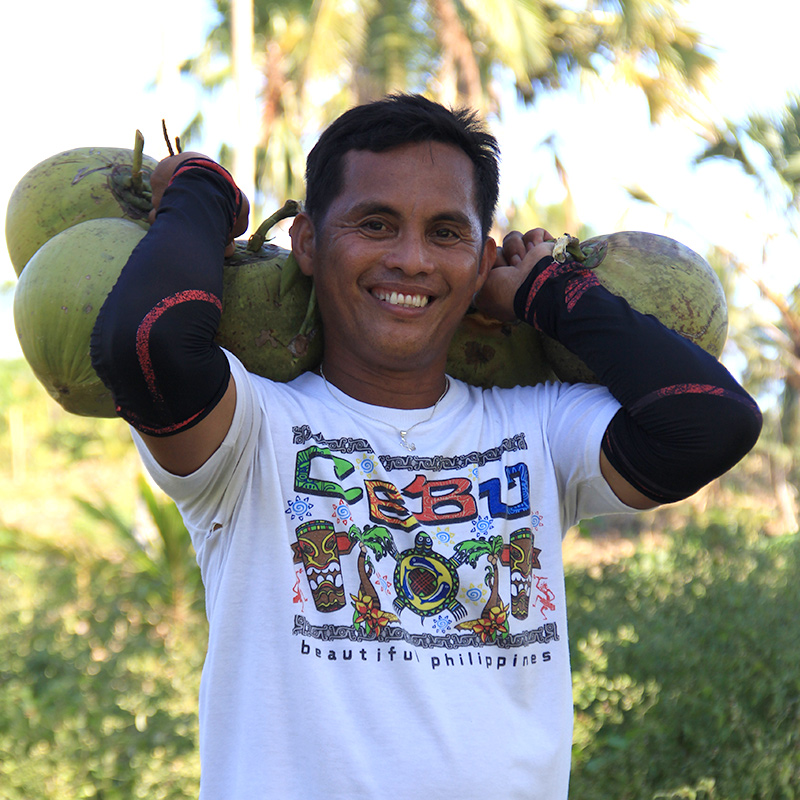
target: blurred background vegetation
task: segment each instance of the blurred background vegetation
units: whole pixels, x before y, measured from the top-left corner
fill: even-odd
[[[761,400],[766,422],[757,449],[731,472],[684,503],[629,518],[589,521],[571,531],[565,542],[576,716],[571,797],[580,800],[683,798],[744,800],[800,797],[800,600],[797,490],[800,485],[800,283],[787,291],[765,284],[758,269],[717,246],[704,253],[726,287],[731,324],[725,362],[740,365],[741,380]],[[188,538],[173,505],[145,481],[123,423],[69,416],[47,397],[22,360],[0,362],[0,796],[3,800],[196,798],[198,779],[196,704],[206,636],[202,591]],[[646,99],[654,126],[667,114],[701,130],[696,161],[727,160],[751,177],[753,186],[779,204],[795,237],[800,189],[800,98],[790,96],[781,114],[736,120],[717,119],[702,100],[713,74],[713,55],[681,20],[681,2],[661,0],[579,3],[542,0],[435,0],[421,1],[256,0],[253,4],[217,0],[218,20],[203,51],[183,67],[209,90],[238,79],[237,48],[253,51],[263,78],[262,135],[243,157],[236,141],[222,147],[218,157],[229,166],[250,161],[259,198],[301,196],[303,156],[317,131],[348,105],[394,90],[412,90],[501,117],[504,85],[526,104],[573,81],[599,75],[636,86]],[[542,205],[533,187],[524,201],[502,211],[507,226],[591,234],[591,220],[580,219],[570,199],[569,178],[554,145],[553,162],[566,190],[562,204]],[[180,137],[188,149],[204,123],[200,112]],[[757,289],[761,303],[738,302],[743,287]],[[653,203],[644,190],[631,190],[632,202]]]

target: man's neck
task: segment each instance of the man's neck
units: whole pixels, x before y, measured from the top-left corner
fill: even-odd
[[[428,368],[423,370],[396,370],[373,368],[353,369],[353,365],[339,365],[331,358],[324,358],[320,370],[326,381],[354,399],[372,405],[403,409],[426,408],[434,405],[442,396],[447,386],[444,365],[437,369]]]

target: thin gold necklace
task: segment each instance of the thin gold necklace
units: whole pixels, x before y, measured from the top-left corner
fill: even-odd
[[[444,390],[433,406],[429,415],[424,419],[418,421],[406,429],[401,429],[384,420],[365,413],[359,410],[360,413],[375,421],[384,423],[398,432],[401,445],[410,452],[416,451],[416,445],[412,442],[408,440],[408,435],[415,427],[431,420],[435,413],[439,404],[447,393],[450,387],[450,382],[449,377],[445,376],[446,380],[446,385]],[[327,390],[331,397],[346,408],[352,408],[342,402],[332,391],[325,376],[321,366],[320,365],[319,371]]]

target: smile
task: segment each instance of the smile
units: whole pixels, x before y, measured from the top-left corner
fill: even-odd
[[[391,305],[422,308],[427,305],[429,301],[428,295],[414,294],[403,294],[395,291],[387,292],[379,290],[374,290],[373,295],[378,299],[386,302]]]

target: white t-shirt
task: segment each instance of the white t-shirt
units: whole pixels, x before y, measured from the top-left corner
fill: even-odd
[[[515,798],[561,800],[567,796],[572,728],[572,704],[561,545],[563,533],[581,518],[628,510],[612,493],[599,471],[600,441],[618,405],[604,388],[562,384],[483,391],[454,380],[429,421],[430,409],[406,411],[360,404],[309,372],[287,385],[252,376],[229,354],[237,387],[237,406],[230,431],[218,451],[193,475],[178,478],[160,469],[136,435],[137,446],[153,478],[177,502],[193,539],[205,586],[210,632],[200,698],[202,800],[410,798]],[[406,451],[397,432],[423,420],[407,434],[417,449]]]

